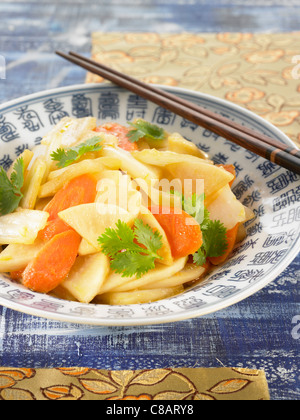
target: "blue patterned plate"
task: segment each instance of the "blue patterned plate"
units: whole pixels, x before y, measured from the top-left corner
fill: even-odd
[[[0,275],[0,304],[18,311],[62,321],[99,325],[143,325],[177,321],[200,316],[217,311],[245,299],[265,286],[277,277],[292,261],[298,254],[300,242],[300,177],[265,160],[252,153],[241,148],[224,139],[122,89],[111,85],[79,85],[42,92],[12,101],[0,107],[0,163],[6,170],[16,157],[26,148],[39,144],[44,135],[65,116],[81,117],[94,116],[98,118],[99,122],[114,121],[125,123],[139,117],[162,126],[169,132],[179,132],[192,141],[209,154],[216,163],[233,163],[236,167],[238,176],[233,189],[238,199],[253,210],[255,218],[246,224],[248,236],[245,241],[237,246],[230,260],[216,270],[201,283],[181,295],[154,303],[128,306],[113,306],[86,304],[65,301],[46,295],[30,292],[4,275]],[[248,111],[225,101],[209,96],[181,89],[168,88],[169,91],[258,131],[291,145],[291,141],[275,127]]]

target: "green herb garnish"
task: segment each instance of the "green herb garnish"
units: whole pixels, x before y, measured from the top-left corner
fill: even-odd
[[[85,142],[78,145],[72,148],[66,150],[61,148],[58,149],[54,152],[51,155],[52,160],[57,161],[57,165],[60,169],[68,166],[72,164],[81,158],[85,153],[99,151],[102,149],[101,141],[101,137],[95,136]]]
[[[136,220],[133,230],[126,223],[119,220],[116,224],[116,229],[107,228],[103,235],[97,239],[102,248],[102,252],[111,258],[111,268],[117,273],[122,274],[122,277],[131,277],[135,276],[139,278],[155,267],[155,260],[162,258],[158,255],[158,251],[162,246],[162,237],[157,231],[153,231],[151,227],[145,224],[140,220]]]
[[[211,220],[209,211],[205,208],[204,201],[205,197],[204,194],[198,195],[194,193],[190,198],[186,198],[181,194],[175,191],[172,193],[182,197],[182,202],[183,210],[194,218],[200,225],[203,237],[203,244],[201,247],[193,256],[194,263],[200,266],[204,265],[208,257],[221,257],[225,252],[228,245],[226,234],[227,230],[223,224],[219,220],[213,221]]]
[[[13,172],[11,173],[10,180],[3,167],[0,167],[0,216],[5,215],[11,213],[16,210],[20,202],[23,197],[21,190],[23,186],[24,182],[24,162],[23,158],[19,158],[16,162],[13,167]]]
[[[165,131],[161,128],[156,125],[152,124],[141,119],[139,120],[138,120],[134,123],[129,123],[131,122],[127,123],[135,129],[132,130],[128,132],[127,136],[132,143],[136,142],[145,137],[154,140],[164,140],[166,135]]]

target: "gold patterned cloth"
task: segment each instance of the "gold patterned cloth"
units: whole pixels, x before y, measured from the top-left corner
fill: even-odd
[[[162,400],[166,401],[179,400],[191,401],[208,400],[270,400],[266,378],[264,372],[257,370],[222,368],[166,369],[131,371],[107,371],[85,368],[30,369],[0,368],[0,399],[5,400],[94,400],[155,401]]]
[[[147,82],[186,88],[220,97],[246,108],[261,116],[279,128],[300,147],[300,33],[262,34],[241,33],[197,34],[190,33],[168,34],[146,33],[105,33],[97,32],[92,35],[92,56],[96,60]],[[87,82],[103,82],[102,78],[88,73]]]

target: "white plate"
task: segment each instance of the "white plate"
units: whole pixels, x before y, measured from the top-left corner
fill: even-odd
[[[177,321],[197,317],[223,309],[244,299],[255,293],[276,278],[292,261],[299,251],[300,239],[300,177],[265,160],[175,115],[120,88],[110,85],[96,85],[71,86],[38,93],[9,102],[0,107],[0,162],[6,170],[16,156],[26,148],[30,148],[39,143],[42,137],[64,116],[83,117],[92,115],[98,118],[99,122],[115,121],[124,123],[138,117],[142,117],[149,121],[162,126],[169,132],[179,132],[208,152],[217,163],[232,163],[237,166],[238,176],[234,186],[234,192],[243,203],[252,208],[256,218],[247,224],[248,238],[236,248],[232,257],[226,264],[218,268],[203,282],[181,295],[155,303],[125,306],[115,306],[84,304],[66,301],[29,291],[11,280],[6,275],[0,275],[0,304],[15,310],[34,315],[62,321],[98,325],[115,325],[122,326],[155,324]],[[291,141],[276,128],[261,118],[231,103],[206,95],[176,88],[168,88],[169,91],[292,146]]]

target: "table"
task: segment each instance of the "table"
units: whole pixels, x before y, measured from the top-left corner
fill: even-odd
[[[225,310],[197,319],[171,324],[141,327],[98,327],[67,324],[34,317],[0,307],[0,366],[35,367],[82,366],[105,369],[135,369],[171,367],[237,367],[265,369],[273,401],[298,399],[300,395],[299,376],[300,313],[299,298],[300,255],[279,278],[259,293]],[[56,49],[67,50],[72,49],[87,54],[90,50],[90,32],[95,31],[153,31],[176,32],[184,31],[205,32],[239,31],[263,32],[298,31],[300,27],[300,0],[92,0],[88,2],[81,0],[50,1],[40,0],[2,0],[0,6],[0,54],[6,58],[6,80],[0,80],[0,102],[49,88],[84,82],[85,74],[82,70],[69,66],[53,53]]]

